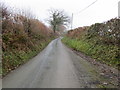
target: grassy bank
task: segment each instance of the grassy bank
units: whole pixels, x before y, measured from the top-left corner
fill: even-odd
[[[120,18],[116,18],[112,19],[103,23],[96,23],[90,26],[80,27],[73,30],[68,31],[68,32],[65,37],[64,37],[62,41],[71,48],[75,49],[76,50],[84,53],[89,56],[90,56],[95,59],[101,62],[112,66],[117,67],[119,68],[120,64],[120,23],[119,25],[120,21]]]
[[[16,68],[25,63],[32,58],[42,51],[49,43],[51,40],[48,40],[46,43],[45,41],[36,46],[32,49],[25,50],[27,51],[21,50],[22,51],[14,49],[10,51],[3,52],[3,67],[2,71],[3,71],[2,75],[4,76],[12,70],[16,69]]]
[[[100,44],[96,44],[92,42],[86,40],[72,39],[68,37],[65,37],[62,39],[63,43],[64,43],[69,47],[74,49],[75,50],[79,51],[89,56],[90,56],[96,60],[98,60],[98,61],[109,65],[118,68],[116,67],[120,64],[119,59],[119,52],[120,54],[118,46],[110,45]]]

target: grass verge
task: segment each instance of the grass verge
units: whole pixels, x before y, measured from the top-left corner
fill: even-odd
[[[85,40],[72,39],[68,37],[64,37],[62,40],[62,42],[68,46],[68,47],[73,48],[73,49],[81,52],[86,54],[86,55],[90,56],[96,60],[98,60],[98,61],[114,67],[117,68],[118,68],[118,67],[120,64],[119,60],[120,60],[119,56],[120,52],[119,47],[112,45],[98,44],[93,43],[89,41]]]

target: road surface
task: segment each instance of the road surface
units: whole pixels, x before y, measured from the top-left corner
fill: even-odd
[[[75,54],[74,53],[74,52],[62,44],[60,38],[53,40],[44,50],[35,57],[25,64],[21,66],[17,69],[12,72],[5,77],[3,79],[3,88],[83,88],[87,87],[91,88],[93,87],[97,87],[97,84],[99,84],[99,79],[98,81],[99,75],[94,71],[96,71],[94,67],[92,67],[92,65],[85,60]]]

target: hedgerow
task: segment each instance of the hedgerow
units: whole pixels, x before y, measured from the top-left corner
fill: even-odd
[[[26,62],[36,55],[47,46],[49,42],[55,38],[55,36],[52,30],[47,27],[41,22],[29,13],[28,15],[21,13],[23,14],[14,13],[10,12],[9,8],[5,6],[1,6],[0,8],[2,8],[2,42],[2,61],[2,74],[3,76],[7,74],[12,70],[18,67]]]
[[[120,19],[118,18],[114,18],[116,19],[112,19],[104,23],[97,23],[90,26],[85,27],[81,27],[74,30],[68,31],[67,35],[64,37],[62,41],[67,45],[72,48],[78,51],[85,53],[85,54],[90,56],[96,60],[98,60],[100,62],[105,63],[112,66],[116,67],[120,66],[120,24],[119,26]]]

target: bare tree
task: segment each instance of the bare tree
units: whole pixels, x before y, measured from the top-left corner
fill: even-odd
[[[51,9],[50,11],[49,9],[50,16],[48,22],[49,20],[49,23],[54,31],[55,34],[55,32],[59,26],[63,26],[68,25],[70,21],[69,16],[68,17],[62,9],[62,11],[53,9]]]

